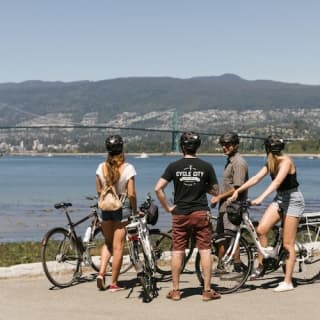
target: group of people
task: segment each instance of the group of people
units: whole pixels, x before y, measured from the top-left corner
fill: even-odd
[[[155,186],[155,192],[164,210],[172,215],[172,258],[171,262],[172,276],[172,288],[167,294],[167,298],[176,301],[180,300],[182,295],[179,287],[181,266],[185,251],[192,232],[196,240],[196,244],[200,254],[204,280],[202,296],[203,302],[221,298],[220,294],[211,288],[212,261],[211,254],[212,224],[207,194],[212,196],[210,202],[212,206],[219,205],[217,232],[223,232],[227,229],[232,230],[236,228],[229,220],[226,211],[227,204],[236,200],[247,200],[248,189],[260,182],[265,176],[270,175],[272,181],[265,190],[255,199],[251,201],[251,205],[260,205],[271,193],[276,192],[275,197],[264,213],[257,228],[257,232],[262,246],[267,246],[267,234],[278,221],[283,220],[283,245],[288,253],[284,281],[279,283],[273,291],[280,292],[294,289],[292,282],[292,277],[295,261],[295,250],[294,245],[299,219],[304,210],[304,201],[302,193],[298,189],[297,174],[295,164],[291,158],[283,153],[285,144],[281,137],[273,135],[268,137],[264,143],[267,158],[266,162],[257,174],[249,178],[247,163],[238,150],[240,142],[238,134],[233,132],[226,132],[220,137],[219,142],[227,159],[220,186],[217,178],[214,167],[208,162],[197,157],[197,151],[201,144],[201,137],[194,132],[184,132],[180,138],[180,147],[183,154],[182,158],[169,164]],[[103,233],[105,237],[105,243],[101,250],[101,264],[99,273],[97,277],[97,287],[102,290],[108,289],[112,292],[122,290],[118,283],[119,273],[122,261],[125,238],[125,226],[127,222],[120,208],[118,211],[106,212],[101,213]],[[138,213],[135,186],[135,168],[125,161],[122,138],[116,134],[106,138],[107,159],[99,165],[96,171],[96,183],[98,196],[101,194],[103,187],[113,185],[119,195],[126,192],[133,214]],[[263,257],[259,255],[259,264],[250,277],[254,279],[264,276],[264,268],[262,262]],[[111,283],[106,287],[105,278],[106,267],[112,255],[113,257]],[[174,202],[170,205],[165,194],[165,189],[171,181],[174,185]],[[243,271],[246,266],[240,261],[240,248],[234,258],[234,267],[237,273]],[[225,248],[222,242],[218,249],[218,256],[222,258]],[[217,271],[222,267],[218,264]]]

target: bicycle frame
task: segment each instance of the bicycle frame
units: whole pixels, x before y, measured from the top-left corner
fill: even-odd
[[[126,226],[127,235],[126,236],[128,241],[129,247],[129,252],[130,258],[137,272],[137,275],[139,279],[143,289],[144,302],[149,302],[158,295],[158,291],[157,291],[155,274],[156,272],[156,265],[149,237],[149,231],[147,227],[147,218],[144,214],[143,216],[139,215],[132,215],[130,220],[132,221]],[[139,248],[141,248],[143,257],[140,260],[140,255]]]
[[[55,205],[55,209],[59,209],[63,208],[68,221],[68,232],[73,240],[79,251],[82,256],[82,261],[87,265],[92,265],[92,260],[91,256],[89,252],[86,251],[91,248],[90,244],[93,238],[95,230],[99,227],[100,221],[96,210],[97,204],[91,206],[92,212],[88,215],[75,222],[72,221],[70,215],[68,208],[70,204],[64,203],[59,203]],[[88,243],[83,243],[82,238],[77,235],[76,231],[76,227],[90,219],[93,218],[91,224],[91,230],[90,239]]]
[[[233,245],[229,246],[223,258],[223,262],[229,263],[233,258],[238,247],[241,236],[241,231],[244,229],[248,231],[251,237],[254,242],[254,244],[258,250],[262,255],[264,259],[272,258],[276,258],[282,245],[282,228],[279,229],[279,233],[277,241],[275,247],[263,247],[260,242],[255,228],[251,220],[247,211],[242,213],[242,221],[239,227],[238,227]]]
[[[95,247],[94,236],[100,232],[99,225],[99,220],[96,209],[96,206],[92,206],[92,211],[90,214],[75,222],[72,222],[68,208],[73,204],[63,202],[55,205],[55,209],[63,209],[68,222],[67,227],[56,227],[49,230],[44,236],[42,240],[41,257],[44,271],[49,281],[54,285],[61,288],[70,286],[74,281],[78,281],[82,275],[82,263],[87,266],[90,266],[97,270],[97,266],[92,263],[91,250]],[[92,217],[90,226],[91,228],[91,232],[87,242],[83,243],[82,238],[76,234],[76,227]]]
[[[141,217],[137,216],[132,216],[131,221],[126,227],[127,232],[126,233],[127,241],[131,243],[134,241],[140,241],[141,246],[144,254],[147,259],[152,270],[155,270],[155,263],[152,254],[152,250],[149,239],[149,232],[147,227],[146,218],[145,216]],[[130,245],[130,256],[132,260],[134,260],[132,249],[132,246]],[[136,265],[134,261],[132,261],[137,269],[140,269],[140,267]]]

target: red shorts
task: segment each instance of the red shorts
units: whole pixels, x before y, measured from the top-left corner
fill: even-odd
[[[195,211],[190,214],[184,215],[172,215],[172,229],[173,251],[183,251],[187,248],[189,239],[191,234],[195,237],[197,249],[201,250],[210,249],[211,247],[212,229],[212,225],[207,211]]]

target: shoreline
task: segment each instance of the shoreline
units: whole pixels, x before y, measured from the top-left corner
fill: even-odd
[[[44,153],[36,152],[21,152],[17,153],[7,153],[2,155],[1,157],[14,156],[34,156],[51,157],[55,156],[59,157],[64,156],[98,156],[105,157],[107,153],[96,153],[92,152],[86,153],[58,153],[60,152],[55,153],[43,152]],[[284,153],[289,156],[294,157],[305,157],[315,159],[320,159],[320,154],[316,153]],[[146,153],[147,157],[160,156],[168,157],[169,156],[178,156],[183,155],[179,152],[177,153],[173,152],[168,153]],[[197,154],[199,157],[203,156],[222,157],[226,156],[222,153],[201,153],[201,152]],[[240,152],[242,156],[247,157],[264,157],[266,153],[242,153]],[[132,156],[139,158],[142,153],[133,153],[125,153],[125,155]]]

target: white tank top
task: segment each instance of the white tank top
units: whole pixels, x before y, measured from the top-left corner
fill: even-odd
[[[136,171],[133,165],[132,165],[128,163],[124,163],[124,168],[117,183],[116,183],[115,187],[118,194],[121,194],[126,192],[127,183],[129,179],[135,176],[136,176]],[[103,166],[105,162],[101,162],[103,163],[100,163],[96,171],[96,174],[99,178],[103,186],[105,183],[105,179],[103,173]]]

